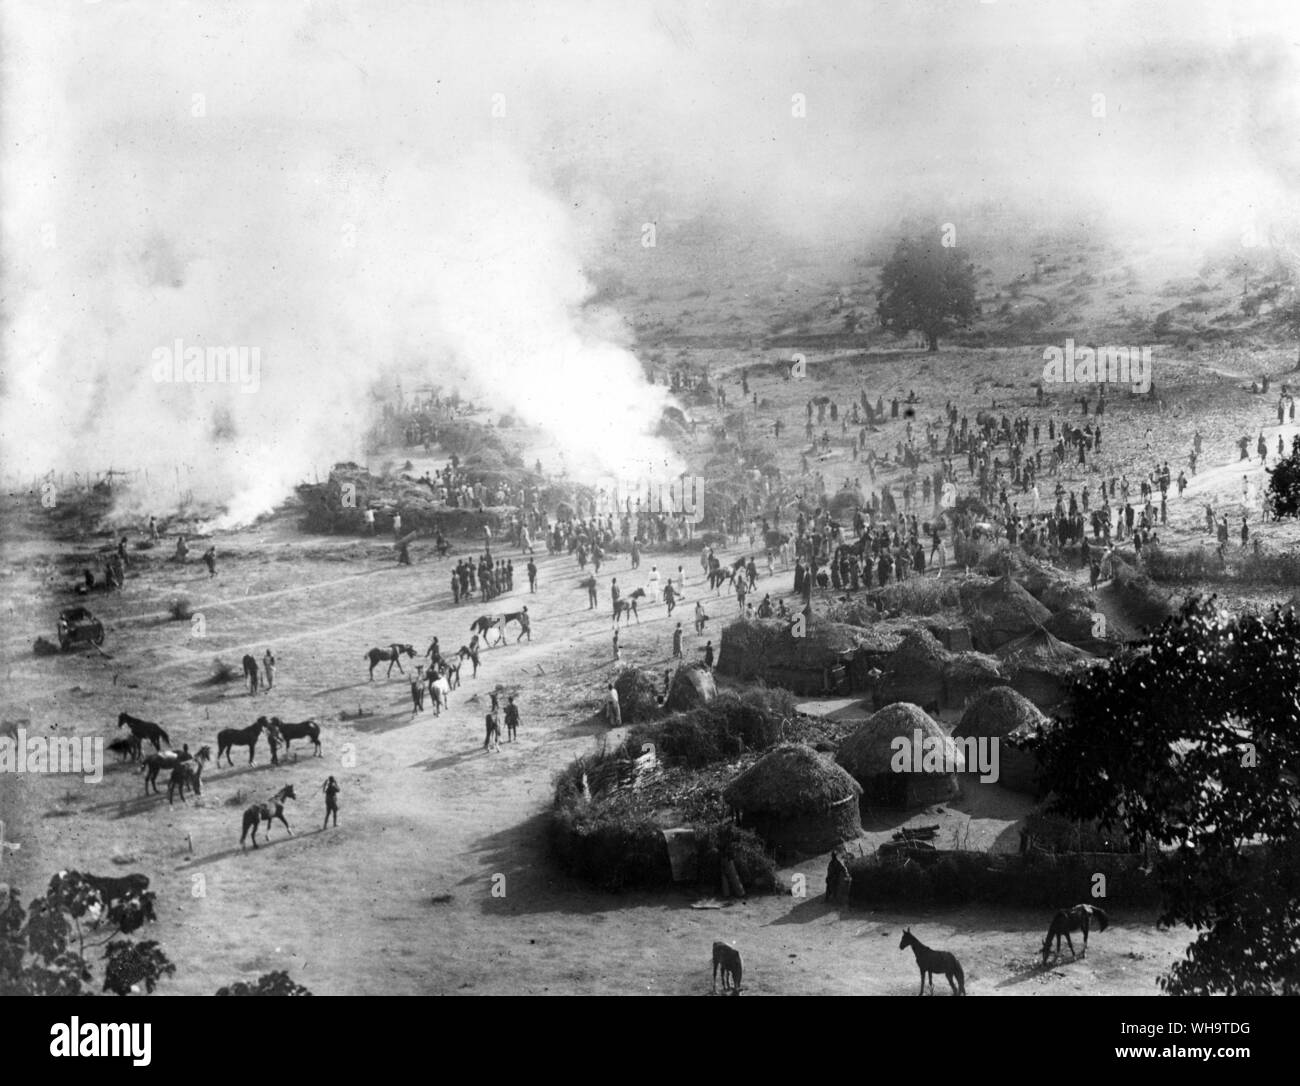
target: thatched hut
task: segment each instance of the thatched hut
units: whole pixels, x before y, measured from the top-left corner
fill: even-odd
[[[815,620],[808,624],[803,637],[794,637],[789,620],[751,620],[739,619],[722,629],[718,671],[742,679],[760,678],[772,685],[780,686],[802,695],[816,695],[833,691],[848,692],[852,685],[849,668],[866,631],[850,625]]]
[[[658,718],[662,712],[662,700],[664,693],[664,684],[661,677],[650,671],[627,666],[615,678],[615,688],[619,697],[621,717],[624,723],[635,723]]]
[[[716,667],[719,673],[741,679],[752,679],[760,677],[772,646],[782,640],[792,641],[788,621],[773,619],[749,620],[739,619],[722,628]]]
[[[758,833],[771,847],[789,853],[817,854],[861,833],[859,802],[862,790],[858,783],[836,764],[803,744],[782,744],[771,751],[728,785],[723,794],[725,801],[738,812],[740,824]]]
[[[702,664],[694,664],[679,667],[672,677],[664,707],[671,711],[682,711],[692,709],[712,701],[717,695],[717,689],[712,670]]]
[[[918,706],[910,703],[894,703],[874,714],[840,744],[835,760],[863,787],[864,803],[907,809],[946,801],[960,794],[959,774],[965,770],[964,758],[940,725]],[[926,771],[924,759],[917,765],[917,754],[925,755],[928,750],[935,759],[931,771]]]
[[[1040,626],[1033,631],[1002,646],[997,653],[1007,670],[1011,686],[1039,706],[1050,707],[1061,701],[1066,693],[1070,677],[1087,661],[1094,659],[1093,654],[1062,641]]]
[[[944,685],[941,703],[944,707],[956,707],[963,706],[989,689],[1006,681],[1006,672],[997,658],[975,651],[951,653],[944,667]]]
[[[1047,722],[1047,717],[1028,699],[1009,686],[998,686],[987,691],[968,707],[952,734],[955,741],[970,737],[998,739],[999,784],[1014,791],[1037,795],[1039,769],[1037,759],[1031,752],[1017,748],[1014,743]]]
[[[920,705],[937,705],[943,701],[945,670],[949,655],[934,636],[926,629],[912,629],[904,637],[898,649],[891,655],[879,688],[879,697],[888,703],[895,702],[914,703]]]
[[[1008,642],[1033,631],[1051,617],[1051,612],[1008,574],[971,596],[967,605],[976,647],[986,652],[995,650]]]

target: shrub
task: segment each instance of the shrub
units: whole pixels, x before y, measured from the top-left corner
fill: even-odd
[[[180,621],[189,620],[193,614],[192,602],[186,597],[178,597],[170,603],[168,610],[171,620],[176,621]]]

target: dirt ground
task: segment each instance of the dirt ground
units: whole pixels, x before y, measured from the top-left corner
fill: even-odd
[[[539,592],[529,595],[521,557],[514,553],[519,590],[488,605],[450,603],[447,560],[415,547],[415,566],[398,567],[389,541],[303,537],[290,510],[254,527],[217,537],[219,575],[165,561],[170,545],[141,554],[123,593],[88,601],[109,629],[103,651],[34,657],[32,638],[52,635],[55,612],[75,601],[47,556],[85,554],[70,546],[8,537],[0,586],[5,602],[3,719],[46,734],[113,736],[120,710],[163,723],[175,745],[214,745],[217,729],[245,725],[261,714],[322,723],[324,758],[299,745],[275,768],[260,743],[255,764],[207,769],[203,797],[169,807],[165,796],[145,798],[140,774],[112,763],[99,785],[65,777],[7,776],[0,780],[0,815],[18,851],[4,851],[0,876],[30,900],[61,867],[111,874],[144,871],[158,894],[159,922],[149,930],[179,967],[160,992],[200,994],[280,968],[316,993],[703,994],[709,989],[710,943],[721,938],[742,949],[751,994],[912,994],[918,981],[911,956],[897,950],[902,925],[962,960],[970,994],[1156,994],[1156,979],[1188,946],[1189,932],[1157,932],[1151,915],[1118,915],[1085,960],[1040,969],[1036,953],[1048,916],[979,907],[905,915],[889,911],[833,911],[821,902],[825,856],[782,872],[807,875],[807,896],[761,895],[725,908],[693,909],[690,893],[606,895],[560,875],[546,856],[546,818],[554,772],[598,742],[606,730],[592,716],[613,663],[607,577],[617,574],[625,590],[637,584],[625,557],[602,569],[602,608],[590,612],[571,556],[539,557]],[[448,713],[412,717],[408,684],[397,674],[367,682],[366,649],[403,640],[422,653],[435,633],[446,650],[467,641],[472,618],[528,604],[534,640],[488,650],[477,679],[468,667]],[[624,662],[666,666],[674,623],[683,619],[688,657],[704,646],[690,628],[690,609],[703,593],[713,641],[736,603],[706,592],[695,554],[645,556],[640,576],[686,567],[685,610],[670,620],[659,602],[621,635]],[[1235,393],[1230,404],[1204,424],[1217,461],[1176,509],[1171,535],[1191,542],[1205,492],[1227,501],[1240,479],[1228,440],[1246,422],[1263,425],[1268,405]],[[985,797],[914,815],[985,847],[1003,847],[1023,806]],[[913,373],[892,369],[888,387],[867,367],[845,374],[836,391],[847,400],[862,378],[872,396],[915,386],[923,397],[922,420],[941,409],[949,378],[918,354]],[[240,816],[245,806],[292,782],[299,798],[286,808],[295,836],[277,826],[258,851],[239,847]],[[519,688],[520,741],[492,754],[481,749],[487,694],[497,684]],[[204,686],[217,656],[233,664],[271,647],[279,661],[275,690],[250,697],[241,682]],[[805,388],[766,378],[755,382],[768,418],[781,414],[793,435],[781,457],[789,471],[797,466]],[[1116,403],[1104,421],[1117,458],[1144,459],[1140,435],[1155,418],[1144,408]],[[340,827],[323,830],[322,781],[332,773],[342,785]],[[165,613],[176,596],[188,597],[207,625],[203,638]],[[955,359],[966,388],[990,362],[981,351]],[[1188,421],[1165,418],[1170,463],[1189,436]],[[759,592],[790,591],[789,572],[760,580]],[[824,465],[828,477],[866,472],[842,460]],[[882,452],[900,437],[901,422],[874,436]],[[888,836],[895,824],[868,827],[863,849]],[[1273,546],[1294,545],[1294,532],[1265,529]],[[1033,394],[997,391],[1011,412]],[[1197,373],[1194,384],[1241,382]],[[724,557],[747,553],[742,541]]]

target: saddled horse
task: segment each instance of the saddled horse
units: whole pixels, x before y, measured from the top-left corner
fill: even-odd
[[[284,814],[284,801],[296,798],[293,785],[287,785],[271,796],[268,801],[250,806],[243,814],[240,844],[243,849],[245,840],[251,829],[253,848],[258,848],[256,837],[259,826],[264,820],[266,824],[265,835],[269,841],[269,830],[274,819],[278,818],[284,825],[290,836],[294,834]]]
[[[218,749],[217,754],[217,765],[219,766],[222,753],[226,755],[228,764],[232,766],[231,749],[236,746],[247,746],[249,750],[249,765],[253,763],[256,744],[263,730],[271,731],[276,726],[266,721],[266,717],[259,717],[251,727],[240,729],[224,729],[219,732],[217,738]]]
[[[185,803],[185,788],[190,788],[196,796],[201,795],[201,777],[204,766],[211,758],[211,748],[205,744],[190,760],[179,762],[173,767],[169,781],[168,797],[169,805],[173,802],[174,793],[179,790],[180,797]]]
[[[921,987],[918,995],[924,994],[928,974],[931,994],[933,996],[933,976],[935,972],[943,972],[950,985],[954,995],[965,995],[963,970],[954,955],[950,952],[934,950],[921,943],[909,930],[905,929],[898,949],[912,948],[921,974]]]
[[[173,770],[179,765],[191,760],[192,756],[187,747],[181,751],[172,750],[148,755],[144,760],[142,771],[145,775],[145,793],[148,794],[152,784],[154,794],[158,794],[157,778],[162,770]]]
[[[1053,918],[1042,946],[1042,961],[1045,966],[1051,953],[1050,945],[1054,936],[1056,941],[1055,953],[1059,959],[1061,938],[1064,937],[1071,951],[1072,957],[1086,957],[1089,930],[1094,923],[1098,931],[1105,931],[1109,923],[1107,914],[1099,908],[1088,904],[1080,904],[1068,909],[1059,910]],[[1077,956],[1069,934],[1075,931],[1081,931],[1083,936],[1083,953]]]
[[[245,677],[249,684],[249,694],[256,694],[259,684],[259,668],[258,661],[250,654],[245,654],[242,661],[242,666]]]
[[[137,743],[136,748],[136,755],[138,759],[140,746],[145,742],[151,742],[157,751],[161,751],[161,743],[166,743],[170,746],[170,740],[164,729],[158,724],[134,717],[125,712],[120,712],[118,720],[118,728],[128,726]]]
[[[278,730],[279,735],[283,738],[286,751],[288,753],[292,739],[306,739],[313,743],[315,756],[319,757],[323,756],[319,737],[321,728],[313,718],[300,722],[284,722],[278,717],[273,716],[268,722]]]
[[[395,664],[401,674],[405,674],[399,658],[404,654],[413,660],[416,656],[413,645],[393,643],[387,649],[371,648],[363,659],[369,660],[369,681],[373,681],[373,672],[380,663],[386,662],[389,664],[386,677],[391,677],[392,668]]]

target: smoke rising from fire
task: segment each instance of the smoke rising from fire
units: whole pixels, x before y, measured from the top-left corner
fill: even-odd
[[[623,314],[586,303],[599,270],[616,267],[633,284],[637,267],[672,256],[673,226],[703,215],[750,235],[779,267],[788,245],[872,245],[915,209],[939,209],[963,237],[1018,239],[1025,227],[1093,225],[1134,252],[1152,248],[1192,266],[1209,241],[1254,227],[1266,236],[1295,237],[1296,15],[1285,5],[1155,3],[657,4],[534,3],[65,4],[18,0],[5,6],[3,233],[5,324],[0,456],[11,476],[114,467],[147,470],[129,509],[162,513],[183,488],[242,522],[272,507],[297,482],[339,459],[358,458],[376,413],[375,385],[435,383],[544,427],[575,476],[632,476],[679,467],[653,433],[665,396],[644,381]],[[153,353],[178,341],[191,348],[257,348],[262,365],[256,394],[229,383],[154,381]],[[721,246],[682,263],[703,289],[737,271]],[[642,245],[644,223],[660,223],[656,249]]]

